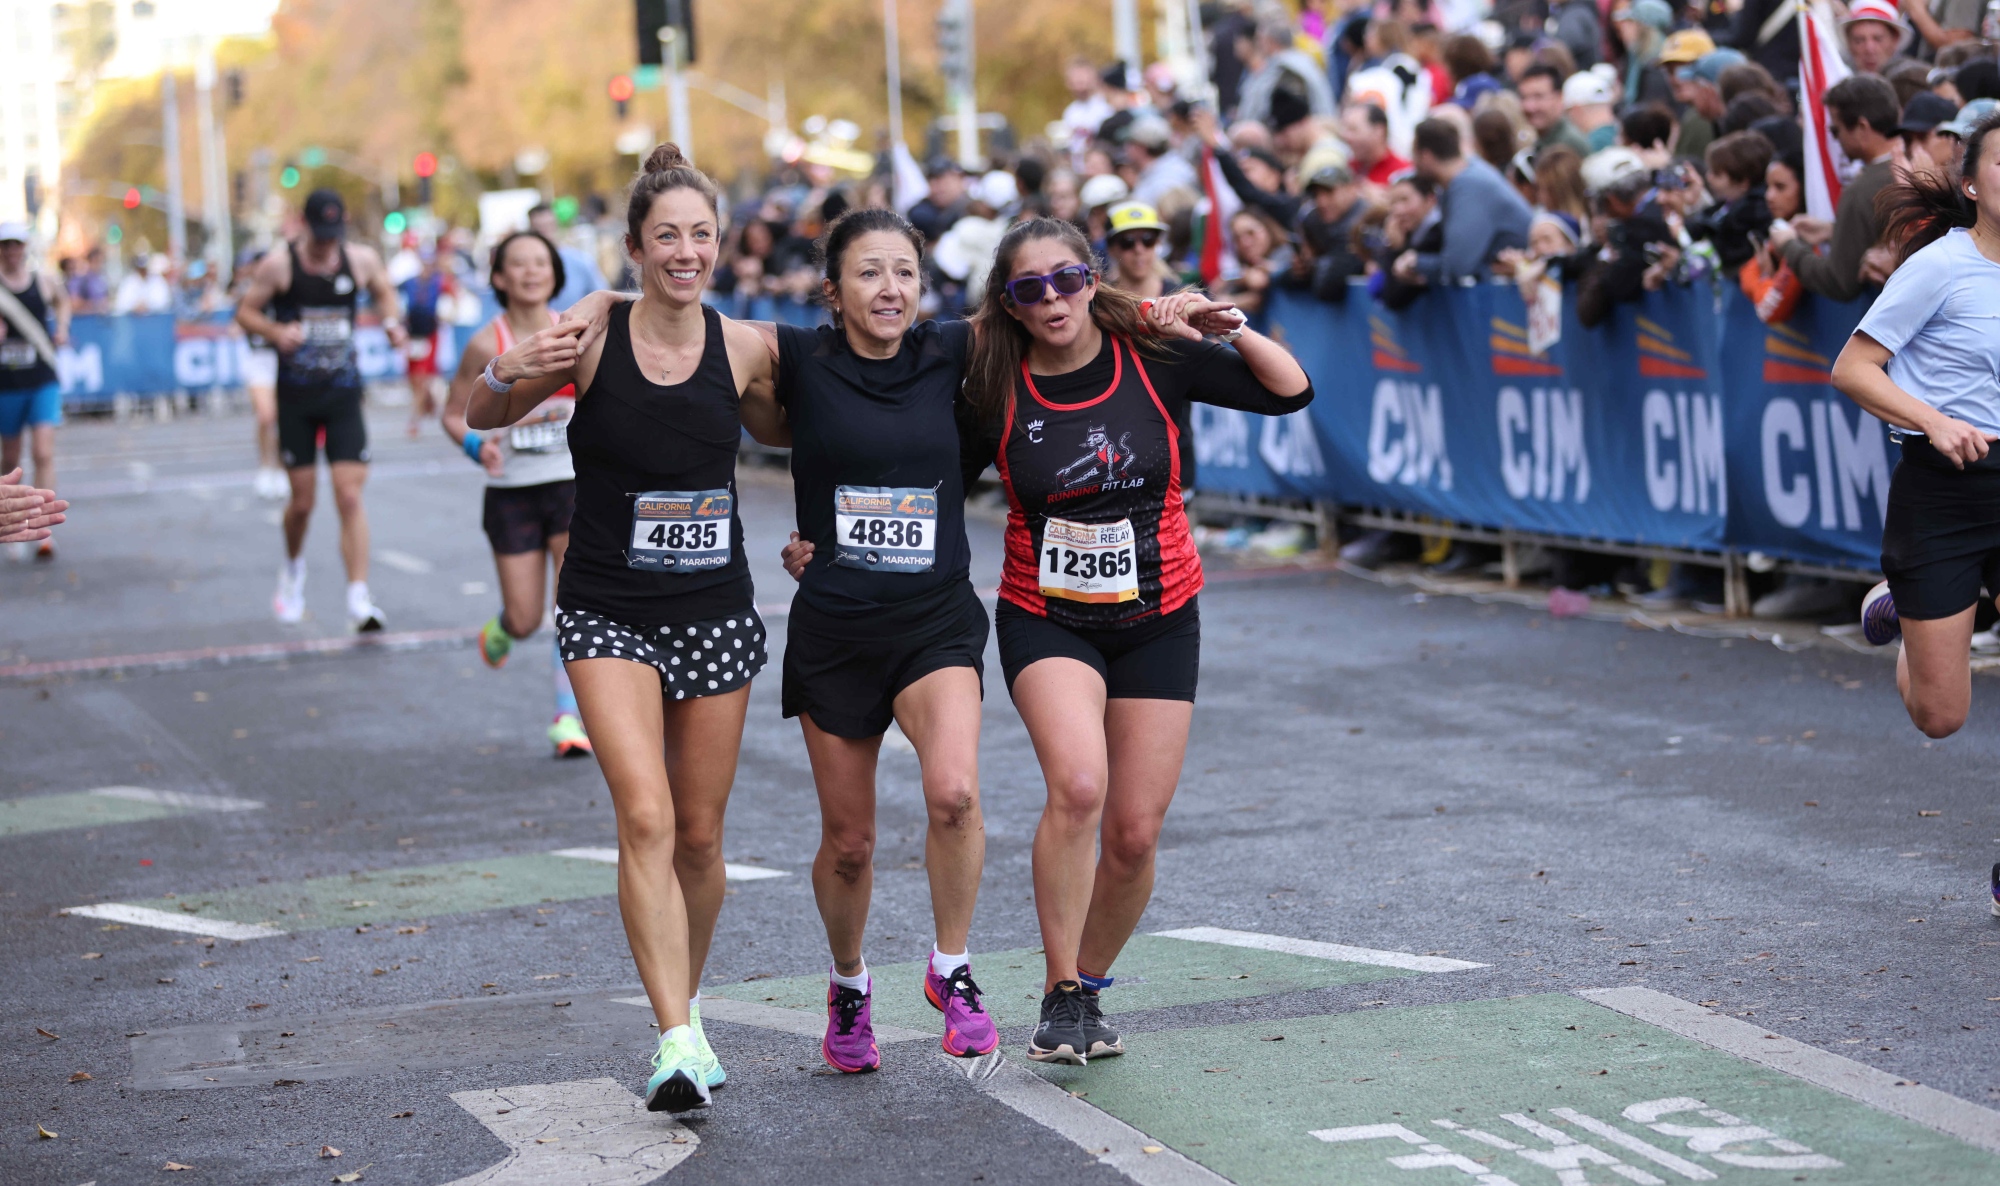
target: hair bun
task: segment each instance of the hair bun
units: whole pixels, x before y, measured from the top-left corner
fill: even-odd
[[[689,163],[678,146],[672,143],[662,143],[657,146],[646,159],[642,171],[646,173],[655,173],[687,167]]]

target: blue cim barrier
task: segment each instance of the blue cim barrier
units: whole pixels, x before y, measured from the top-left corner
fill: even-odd
[[[1310,409],[1275,419],[1197,405],[1193,415],[1199,483],[1206,490],[1323,500],[1421,514],[1466,524],[1653,546],[1761,551],[1794,560],[1851,567],[1876,565],[1891,453],[1885,428],[1828,387],[1830,365],[1866,305],[1804,302],[1787,326],[1765,327],[1739,292],[1728,291],[1719,311],[1705,289],[1664,290],[1618,310],[1611,323],[1585,330],[1567,307],[1561,341],[1539,356],[1527,348],[1525,308],[1512,286],[1492,285],[1430,292],[1404,312],[1390,312],[1356,292],[1345,306],[1274,292],[1269,309],[1271,332],[1295,351],[1318,392]]]

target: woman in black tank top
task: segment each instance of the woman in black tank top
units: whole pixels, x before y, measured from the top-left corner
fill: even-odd
[[[620,847],[619,903],[634,956],[662,1034],[645,1096],[649,1109],[677,1111],[703,1106],[726,1077],[702,1034],[694,994],[724,895],[721,825],[736,766],[751,680],[765,661],[765,631],[755,609],[736,506],[734,470],[740,427],[771,443],[786,443],[771,389],[772,356],[761,335],[701,304],[720,240],[716,188],[669,144],[660,146],[631,190],[626,247],[641,278],[641,298],[613,310],[604,334],[585,344],[586,321],[571,320],[520,342],[492,363],[467,404],[467,424],[478,429],[510,426],[568,382],[580,393],[567,435],[576,470],[576,510],[558,590],[559,645],[616,809]]]

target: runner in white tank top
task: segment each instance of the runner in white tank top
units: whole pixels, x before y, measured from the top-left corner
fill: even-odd
[[[480,654],[489,667],[500,668],[516,642],[538,630],[567,547],[575,497],[575,473],[565,433],[575,407],[574,387],[564,387],[510,427],[482,432],[467,429],[465,416],[470,390],[489,361],[511,348],[517,339],[557,320],[546,304],[565,281],[560,255],[546,239],[530,231],[505,237],[493,250],[491,283],[504,312],[473,335],[458,363],[442,418],[444,430],[486,474],[483,525],[493,547],[502,600],[502,611],[482,626]],[[548,736],[557,757],[584,757],[592,753],[560,654],[554,658],[555,710]]]

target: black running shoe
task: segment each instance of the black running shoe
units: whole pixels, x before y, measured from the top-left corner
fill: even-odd
[[[2000,863],[1996,863],[1993,867],[1991,875],[1991,887],[1993,899],[1991,909],[1994,916],[2000,916]]]
[[[1039,1023],[1029,1045],[1028,1056],[1033,1061],[1063,1063],[1080,1066],[1086,1065],[1088,1044],[1085,1037],[1086,995],[1077,981],[1062,981],[1047,993],[1042,1000]]]
[[[1104,1021],[1099,993],[1086,991],[1083,995],[1084,1012],[1081,1028],[1086,1044],[1086,1057],[1092,1059],[1122,1055],[1124,1051],[1120,1034]]]

